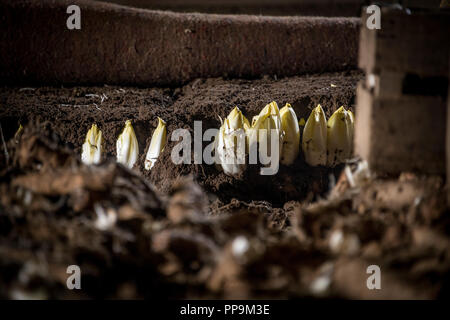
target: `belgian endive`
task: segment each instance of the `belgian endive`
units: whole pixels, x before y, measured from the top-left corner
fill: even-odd
[[[327,148],[328,152],[327,161],[328,166],[332,167],[343,162],[347,159],[351,157],[353,142],[353,115],[342,106],[335,111],[328,121],[327,130]]]
[[[320,104],[314,109],[313,109],[305,125],[303,130],[302,141],[302,149],[304,154],[305,160],[310,166],[326,165],[327,161],[327,123],[325,114]]]
[[[283,132],[281,126],[281,118],[279,109],[277,103],[274,101],[269,104],[265,106],[257,116],[253,117],[251,129],[248,132],[248,142],[251,149],[255,144],[259,143],[259,148],[265,147],[267,151],[267,156],[271,157],[272,153],[271,146],[271,141],[273,133],[278,143],[278,152],[282,151],[281,150],[283,137]],[[266,130],[267,136],[266,142],[260,140],[262,136],[260,130]],[[266,145],[264,147],[263,143]]]
[[[94,164],[98,164],[101,160],[102,146],[103,140],[102,135],[102,131],[98,129],[97,125],[94,123],[88,131],[84,144],[82,146],[82,152],[81,159],[83,163],[89,165]]]
[[[151,140],[146,156],[144,165],[146,170],[151,170],[156,162],[157,159],[164,149],[166,142],[166,122],[158,117],[158,125],[153,134]]]
[[[138,159],[139,151],[138,142],[133,128],[130,120],[127,120],[124,128],[122,132],[119,136],[116,143],[117,161],[118,162],[131,169],[134,165]]]
[[[216,141],[216,155],[218,164],[221,166],[225,174],[233,176],[239,176],[245,169],[246,145],[246,130],[249,126],[248,120],[243,115],[239,108],[235,107],[222,123]]]
[[[290,165],[294,162],[297,157],[299,153],[300,139],[300,133],[299,124],[295,112],[290,104],[286,104],[280,111],[281,122],[281,126],[284,133],[282,149],[281,158],[280,162],[285,165]]]

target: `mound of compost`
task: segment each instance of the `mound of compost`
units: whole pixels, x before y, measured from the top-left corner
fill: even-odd
[[[258,114],[263,107],[272,101],[276,101],[280,108],[287,102],[292,105],[298,117],[306,120],[312,109],[320,103],[328,116],[342,105],[353,110],[356,83],[363,77],[356,71],[339,72],[275,79],[267,77],[255,80],[198,79],[180,88],[160,88],[82,87],[60,88],[49,87],[33,88],[16,88],[6,87],[0,89],[0,120],[6,141],[13,136],[19,125],[37,121],[42,122],[47,121],[53,134],[57,134],[65,144],[77,154],[81,154],[81,148],[86,134],[92,123],[96,123],[102,131],[105,142],[104,148],[108,159],[115,159],[116,140],[128,118],[132,121],[138,141],[141,157],[135,170],[139,171],[162,192],[168,192],[175,179],[184,175],[192,175],[207,192],[224,203],[236,198],[246,201],[265,200],[279,206],[289,200],[312,198],[328,190],[330,173],[337,174],[341,168],[333,169],[307,166],[301,156],[291,167],[280,166],[279,172],[273,176],[260,176],[258,168],[249,168],[243,177],[236,179],[225,175],[213,165],[193,164],[175,165],[171,159],[171,151],[176,142],[170,141],[171,134],[175,129],[184,128],[189,130],[193,136],[194,121],[202,121],[203,132],[210,128],[220,128],[220,118],[224,119],[234,106],[238,106],[249,119]],[[145,171],[143,167],[145,155],[150,142],[151,135],[157,124],[157,116],[167,122],[168,144],[151,172]],[[204,142],[204,147],[210,142]]]
[[[221,15],[194,13],[179,13],[164,11],[154,11],[89,0],[78,0],[78,5],[83,8],[82,27],[74,32],[62,27],[67,25],[67,14],[62,14],[72,4],[71,0],[50,1],[46,0],[34,0],[10,1],[0,0],[0,28],[5,31],[0,34],[0,84],[52,84],[92,85],[106,83],[119,85],[170,86],[184,84],[197,78],[211,78],[223,76],[235,78],[258,78],[265,74],[281,76],[293,76],[301,74],[340,71],[356,68],[360,22],[360,18],[330,17],[309,17],[303,16],[275,17],[259,15]]]

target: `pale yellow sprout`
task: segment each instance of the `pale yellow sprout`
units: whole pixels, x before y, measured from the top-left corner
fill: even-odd
[[[156,162],[159,156],[163,152],[166,142],[166,122],[158,117],[158,125],[153,133],[145,161],[144,166],[146,170],[151,170]]]
[[[281,127],[281,119],[279,109],[277,103],[274,101],[264,107],[258,115],[253,117],[251,130],[249,130],[249,144],[257,143],[259,136],[259,130],[263,129],[267,129],[267,135],[268,150],[270,150],[270,143],[271,129],[275,130],[277,135],[279,136],[281,142],[283,135]]]
[[[299,120],[298,124],[300,124],[298,125],[302,127],[305,126],[306,122],[304,118],[303,117]]]
[[[295,160],[298,156],[299,152],[300,140],[300,133],[299,124],[295,112],[290,104],[286,104],[280,111],[281,123],[282,130],[284,131],[283,143],[280,162],[285,165],[291,165]]]
[[[127,120],[124,128],[122,132],[119,136],[116,143],[117,161],[118,162],[131,169],[134,165],[138,159],[139,151],[138,142],[133,128],[130,120]]]
[[[351,114],[342,106],[332,114],[328,121],[327,127],[327,149],[328,153],[327,160],[327,165],[332,167],[343,162],[347,159],[351,157],[353,142],[353,115]]]
[[[268,166],[272,169],[278,170],[278,163],[281,150],[284,133],[281,127],[281,119],[279,109],[277,103],[274,101],[264,107],[258,115],[253,118],[252,123],[253,121],[252,128],[248,132],[248,142],[250,153],[250,160],[251,162],[255,160],[251,155],[257,150],[256,146],[258,146],[259,150],[260,160],[264,166]],[[278,150],[271,150],[272,146],[272,138],[275,134],[274,140],[278,142]],[[264,136],[264,129],[266,134],[266,141],[261,141],[262,136]],[[278,152],[278,156],[277,158],[274,152]],[[265,174],[263,169],[260,174]],[[267,152],[260,152],[265,149]],[[276,163],[271,160],[276,160]],[[267,159],[262,159],[267,157]]]
[[[302,147],[306,163],[307,162],[310,166],[326,165],[327,161],[327,123],[325,114],[320,104],[314,109],[313,109],[304,127],[302,138]]]
[[[246,153],[245,148],[246,147],[245,143],[246,131],[249,126],[248,120],[243,115],[239,108],[235,107],[223,122],[220,128],[216,141],[216,153],[218,161],[225,174],[233,176],[239,176],[245,169],[245,157]]]
[[[245,116],[242,113],[240,109],[236,106],[230,113],[224,121],[228,124],[225,128],[228,133],[232,131],[233,130],[240,129],[244,129],[245,127],[249,127],[249,123]]]
[[[98,129],[97,125],[93,124],[89,130],[86,136],[84,144],[82,146],[82,152],[81,159],[83,163],[88,165],[100,163],[101,159],[102,149],[103,138],[102,137],[102,131]]]

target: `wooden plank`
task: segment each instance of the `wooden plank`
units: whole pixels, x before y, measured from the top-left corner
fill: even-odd
[[[425,173],[441,174],[445,173],[445,147],[447,107],[444,99],[439,96],[420,96],[406,95],[399,97],[375,97],[361,82],[357,90],[357,102],[355,132],[355,152],[368,161],[371,168],[377,172],[396,174],[406,171],[414,171]]]
[[[403,73],[413,73],[424,77],[441,76],[448,77],[448,60],[450,43],[449,39],[450,31],[450,12],[445,11],[417,12],[410,14],[395,9],[383,8],[381,12],[381,29],[369,30],[365,24],[369,15],[363,9],[359,51],[359,67],[370,73],[379,74],[381,70],[385,71]]]

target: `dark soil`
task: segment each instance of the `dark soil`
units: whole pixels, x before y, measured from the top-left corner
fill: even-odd
[[[237,105],[250,120],[268,103],[274,100],[278,102],[280,108],[289,102],[294,108],[299,118],[308,118],[311,109],[320,103],[329,117],[334,110],[342,105],[353,109],[356,83],[362,77],[358,71],[342,72],[280,79],[266,78],[255,80],[198,79],[181,88],[153,88],[149,89],[110,87],[36,88],[3,88],[0,92],[1,106],[0,117],[5,138],[12,138],[20,122],[23,126],[30,121],[48,121],[51,129],[79,155],[87,132],[93,122],[98,124],[103,133],[107,155],[111,158],[115,157],[116,140],[126,120],[131,119],[138,139],[141,157],[139,170],[162,192],[167,192],[175,179],[181,175],[194,174],[196,179],[205,190],[216,195],[225,203],[234,197],[247,201],[254,200],[268,200],[277,205],[282,205],[285,201],[307,197],[309,192],[319,194],[328,189],[329,170],[322,168],[312,168],[306,165],[301,158],[289,168],[281,166],[277,176],[260,176],[258,167],[247,171],[245,176],[238,180],[227,176],[216,169],[214,165],[174,165],[170,158],[171,149],[177,142],[170,141],[171,131],[180,128],[188,128],[193,135],[194,120],[202,120],[202,130],[221,126],[219,117],[224,118]],[[152,133],[157,123],[157,115],[166,121],[168,130],[168,144],[156,165],[150,173],[143,170],[144,159]],[[102,95],[106,95],[102,102]]]
[[[158,115],[168,122],[168,137],[177,126],[192,130],[193,120],[203,120],[203,130],[219,126],[218,116],[224,117],[237,104],[250,119],[267,103],[275,99],[281,107],[286,101],[293,105],[299,117],[306,117],[313,106],[321,102],[328,115],[342,104],[353,108],[355,83],[362,77],[357,71],[280,79],[240,80],[209,79],[194,81],[181,88],[78,87],[70,88],[2,88],[0,92],[0,121],[6,145],[2,145],[0,159],[0,298],[299,298],[428,299],[448,297],[450,285],[450,222],[442,177],[407,174],[383,179],[374,177],[352,189],[341,169],[311,168],[301,158],[291,167],[281,167],[278,174],[267,179],[256,174],[251,168],[240,181],[225,176],[212,166],[200,165],[174,166],[168,157],[173,143],[169,142],[162,157],[149,175],[139,165],[130,171],[114,162],[115,141],[126,119],[132,119],[139,141],[141,155],[145,152]],[[80,147],[93,121],[103,130],[108,157],[101,165],[88,167],[80,163]],[[79,265],[82,273],[82,290],[68,290],[66,285],[68,265]],[[381,268],[382,290],[367,290],[368,265],[377,265]],[[329,191],[329,173],[334,173],[338,183]],[[25,126],[23,133],[14,137],[19,122]],[[112,219],[110,223],[100,223],[102,214]]]

